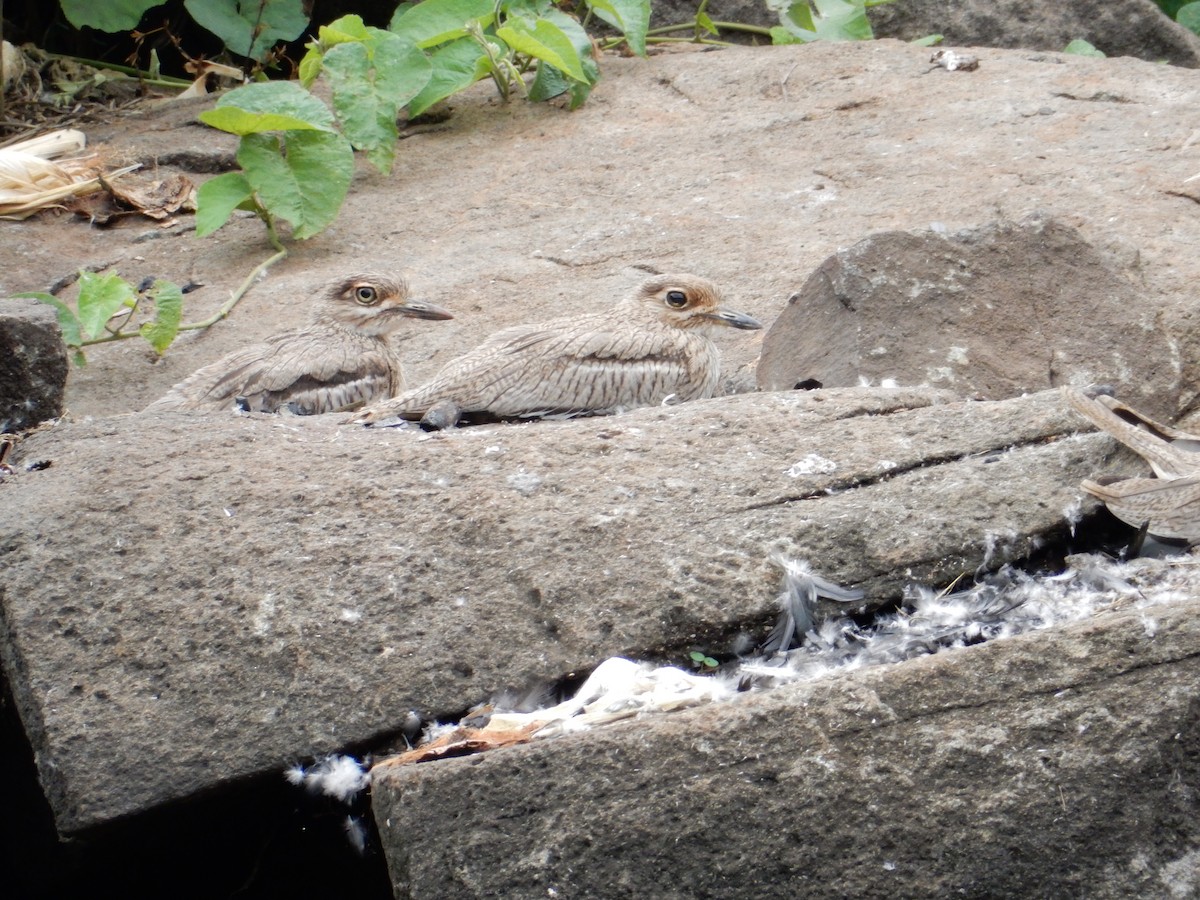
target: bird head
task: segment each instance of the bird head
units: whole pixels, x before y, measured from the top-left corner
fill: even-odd
[[[702,277],[686,274],[659,275],[644,282],[629,301],[641,310],[651,312],[660,322],[684,329],[701,329],[716,325],[752,330],[762,328],[761,323],[750,317],[722,306],[720,291],[714,283]]]
[[[447,310],[428,302],[410,297],[408,284],[404,278],[372,274],[364,274],[337,280],[329,285],[316,310],[316,316],[368,334],[386,335],[397,330],[405,318],[418,318],[438,320],[452,319],[453,315]]]

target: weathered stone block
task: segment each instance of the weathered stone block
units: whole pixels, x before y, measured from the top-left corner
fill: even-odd
[[[1200,889],[1200,799],[1195,788],[1200,778],[1200,601],[1190,598],[1141,609],[1112,609],[1091,621],[741,697],[728,702],[467,757],[374,771],[372,798],[398,898],[504,897],[817,898],[874,897],[1185,897]]]
[[[61,414],[68,369],[68,359],[54,309],[35,300],[23,298],[0,300],[0,433],[21,431]]]
[[[1055,392],[998,403],[942,403],[937,391],[847,391],[740,395],[595,419],[464,429],[434,435],[342,425],[340,416],[290,418],[171,413],[70,424],[25,439],[20,453],[54,462],[47,470],[11,474],[0,486],[0,653],[61,830],[75,831],[397,729],[411,708],[444,715],[482,700],[496,690],[585,668],[608,656],[682,652],[697,641],[727,642],[742,630],[765,637],[780,586],[774,553],[804,558],[833,581],[866,588],[875,604],[895,597],[910,578],[939,584],[1028,553],[1031,546],[1065,532],[1068,510],[1078,509],[1078,480],[1096,471],[1114,445],[1106,435],[1072,433],[1082,424]]]

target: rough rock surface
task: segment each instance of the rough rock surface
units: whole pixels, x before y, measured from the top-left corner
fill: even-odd
[[[19,450],[52,466],[8,477],[0,506],[0,654],[36,751],[43,780],[62,831],[82,829],[314,754],[398,730],[410,708],[446,714],[503,689],[589,666],[603,657],[725,644],[740,630],[763,636],[780,582],[772,554],[805,558],[832,580],[866,588],[877,603],[896,596],[908,580],[938,584],[1029,553],[1032,545],[1063,537],[1081,478],[1097,470],[1114,444],[1105,434],[1070,435],[1081,424],[1055,391],[1001,403],[931,404],[916,391],[851,392],[750,394],[570,422],[474,428],[439,434],[341,425],[339,416],[289,418],[162,414],[108,419],[32,435]]]
[[[825,261],[793,296],[764,339],[756,376],[760,390],[790,389],[810,380],[829,388],[890,380],[902,385],[932,384],[978,399],[997,399],[1065,384],[1106,383],[1134,404],[1171,414],[1180,388],[1173,344],[1152,310],[1139,304],[1136,284],[1115,270],[1069,226],[1042,222],[991,225],[950,235],[893,232],[869,237]],[[1114,338],[1113,323],[1120,323],[1119,338]]]
[[[1174,343],[1183,389],[1175,399],[1179,412],[1194,406],[1200,348],[1192,292],[1200,277],[1200,260],[1185,250],[1200,244],[1194,175],[1200,172],[1200,146],[1189,118],[1200,99],[1195,72],[1128,59],[1093,59],[1011,50],[986,50],[976,72],[930,71],[928,49],[880,40],[872,43],[665,53],[646,60],[605,58],[604,78],[586,105],[571,114],[552,105],[499,104],[486,83],[475,87],[445,122],[412,131],[401,144],[396,174],[383,178],[363,166],[341,215],[329,230],[299,245],[215,328],[183,337],[160,362],[137,341],[92,348],[87,368],[72,370],[67,405],[79,416],[138,410],[200,366],[249,342],[304,321],[313,287],[346,271],[406,269],[417,294],[454,309],[456,320],[408,334],[401,347],[414,385],[500,327],[544,319],[619,298],[643,279],[647,269],[696,271],[723,286],[729,304],[769,324],[822,260],[874,233],[943,227],[952,233],[998,221],[1020,222],[1039,210],[1072,227],[1137,286],[1139,317],[1157,314]],[[148,274],[206,286],[187,296],[187,318],[204,318],[270,252],[258,221],[242,218],[210,238],[130,220],[107,230],[41,217],[8,227],[11,238],[0,247],[0,293],[45,288],[82,266],[109,263],[135,283]],[[147,113],[89,133],[94,144],[169,172],[173,164],[205,168],[216,157],[232,165],[233,138],[194,124],[196,105]],[[721,336],[728,374],[748,380],[760,346],[753,337]]]
[[[876,37],[914,41],[933,34],[942,34],[946,46],[1021,48],[1060,52],[1071,40],[1084,39],[1110,56],[1133,56],[1153,62],[1166,61],[1179,66],[1200,67],[1200,39],[1164,15],[1153,0],[1070,0],[1032,5],[1024,0],[904,0],[871,8],[868,15]],[[760,0],[711,0],[705,10],[712,20],[770,27],[780,24],[772,5],[787,8],[786,0],[766,4]],[[652,24],[659,26],[688,22],[694,18],[696,7],[692,0],[657,0],[652,10]],[[722,38],[743,41],[747,33],[723,28]]]
[[[578,896],[778,898],[907,897],[1191,897],[1200,889],[1200,804],[1195,787],[1200,776],[1200,603],[1194,597],[1146,609],[1113,609],[1087,622],[737,698],[732,701],[470,757],[374,771],[373,801],[399,898]]]
[[[31,299],[8,299],[0,302],[0,433],[15,432],[27,429],[61,414],[68,369],[67,353],[53,308]]]
[[[1155,0],[1066,0],[1062,2],[1030,4],[1021,0],[905,0],[870,10],[876,36],[913,40],[938,32],[949,46],[1020,47],[1053,51],[1063,49],[1071,40],[1084,39],[1110,56],[1135,56],[1152,62],[1167,61],[1176,65],[1200,67],[1200,41],[1192,32],[1163,15]]]
[[[1196,72],[1127,59],[1089,60],[1042,52],[986,50],[976,72],[929,71],[929,50],[885,40],[868,44],[662,53],[648,60],[604,59],[604,79],[581,110],[497,103],[485,83],[455,102],[449,119],[408,129],[392,177],[362,169],[334,227],[301,244],[247,295],[228,321],[182,339],[161,362],[136,341],[93,348],[68,383],[68,407],[83,420],[28,440],[22,457],[52,460],[50,470],[18,473],[0,484],[6,661],[64,829],[78,829],[377,733],[414,704],[446,712],[528,674],[553,676],[615,652],[698,645],[768,621],[779,574],[765,559],[774,548],[807,553],[823,574],[884,592],[907,575],[948,580],[987,556],[986,531],[1014,533],[1015,546],[995,558],[1024,552],[1023,536],[1064,530],[1063,511],[1112,445],[1099,435],[1040,445],[1035,435],[1082,427],[1050,398],[823,421],[808,400],[740,397],[609,420],[447,435],[371,434],[324,421],[96,419],[138,409],[202,364],[306,318],[311,287],[348,270],[406,269],[418,293],[454,309],[459,318],[404,341],[405,362],[414,384],[497,328],[614,300],[653,270],[695,270],[725,286],[727,302],[769,323],[822,260],[874,233],[942,228],[951,233],[1044,212],[1070,226],[1136,288],[1135,317],[1154,317],[1169,335],[1181,391],[1161,401],[1181,412],[1196,405],[1200,338],[1194,291],[1200,281],[1199,146],[1193,121],[1200,90]],[[71,219],[43,216],[2,226],[0,294],[47,287],[85,265],[110,264],[134,283],[149,275],[207,284],[187,298],[188,319],[210,315],[269,250],[260,223],[242,218],[210,238],[195,239],[189,220],[165,228],[127,220],[105,231]],[[93,146],[198,176],[232,165],[234,140],[193,123],[208,102],[142,113],[88,129]],[[751,383],[760,345],[752,335],[719,339],[732,379]],[[633,534],[637,554],[667,547],[641,571],[631,559],[586,554]],[[823,530],[804,497],[868,481],[819,501],[848,518]],[[565,487],[578,471],[602,499],[600,519]],[[630,604],[601,604],[618,580],[606,568],[643,594]],[[729,534],[730,544],[701,544],[691,527]],[[781,432],[770,425],[805,408],[803,427]],[[987,409],[1008,411],[988,427],[970,425]],[[895,478],[880,480],[883,461],[898,462]],[[510,598],[507,614],[489,606],[492,595]],[[537,540],[553,548],[547,557],[529,555]]]

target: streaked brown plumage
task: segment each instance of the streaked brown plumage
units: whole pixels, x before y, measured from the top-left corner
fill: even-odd
[[[719,289],[711,282],[698,276],[681,274],[652,277],[624,300],[607,310],[505,329],[445,367],[426,384],[363,409],[352,421],[370,425],[397,418],[423,421],[429,427],[446,427],[463,414],[500,418],[602,413],[659,403],[671,396],[680,401],[712,397],[719,383],[719,352],[706,333],[716,324],[745,329],[762,328],[756,320],[721,307]]]
[[[396,395],[406,388],[401,361],[389,336],[401,327],[406,318],[451,319],[451,313],[435,305],[409,298],[409,287],[403,278],[364,273],[329,283],[314,304],[311,322],[307,327],[274,335],[261,344],[246,347],[202,368],[147,407],[145,411],[225,409],[242,402],[252,411],[275,412],[282,410],[304,415],[353,409],[366,402]]]
[[[1107,476],[1081,482],[1083,490],[1101,500],[1116,517],[1136,528],[1148,523],[1148,533],[1165,538],[1200,540],[1200,437],[1160,424],[1107,395],[1086,393],[1076,388],[1066,387],[1062,392],[1072,408],[1141,456],[1155,472],[1156,478],[1139,477],[1122,479]]]

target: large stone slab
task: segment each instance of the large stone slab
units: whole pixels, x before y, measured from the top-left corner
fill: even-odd
[[[410,382],[417,383],[501,327],[550,318],[618,299],[646,276],[646,269],[699,272],[722,285],[729,303],[769,324],[822,260],[876,232],[928,230],[933,224],[950,233],[1045,212],[1075,228],[1138,286],[1135,316],[1158,315],[1178,347],[1181,386],[1176,413],[1194,406],[1200,353],[1193,287],[1200,281],[1200,217],[1195,215],[1200,153],[1189,119],[1200,101],[1196,72],[1127,58],[1091,59],[1033,51],[985,50],[976,72],[930,71],[929,48],[885,40],[863,43],[662,52],[647,59],[604,58],[602,79],[586,105],[571,113],[553,104],[497,103],[493,86],[484,82],[454,101],[450,118],[406,130],[395,174],[384,178],[362,163],[346,205],[329,231],[297,244],[217,327],[184,336],[161,361],[136,340],[89,348],[89,366],[71,371],[67,405],[77,414],[103,415],[140,409],[199,367],[234,349],[306,320],[313,285],[351,271],[405,269],[417,293],[454,309],[456,320],[410,332],[402,349]],[[241,217],[210,237],[195,239],[186,220],[175,230],[129,222],[104,230],[39,216],[7,230],[0,248],[0,293],[43,289],[85,267],[107,262],[135,283],[148,275],[205,284],[186,296],[189,320],[214,313],[252,268],[272,252],[259,221]],[[195,106],[151,110],[89,129],[90,144],[163,170],[195,158],[198,148],[232,158],[237,138],[197,125]],[[756,334],[718,337],[730,375],[752,370],[760,345]]]
[[[1064,536],[1079,507],[1078,481],[1101,467],[1114,442],[1102,434],[1071,434],[1082,424],[1053,392],[997,403],[948,403],[935,391],[853,391],[753,394],[578,421],[465,429],[440,434],[343,426],[340,417],[135,416],[66,425],[28,437],[19,453],[52,464],[0,482],[0,656],[39,762],[41,777],[62,832],[84,829],[312,754],[366,741],[399,727],[410,708],[443,714],[461,709],[498,689],[585,668],[610,655],[680,654],[698,644],[717,648],[742,631],[759,638],[773,616],[779,573],[769,560],[776,551],[807,559],[829,579],[866,588],[875,603],[896,596],[908,579],[942,584]]]
[[[737,698],[732,701],[469,757],[373,771],[372,798],[398,898],[591,896],[767,898],[924,897],[1192,897],[1200,888],[1200,699],[1200,602],[1194,594],[1160,606],[1112,609],[1087,622]]]

